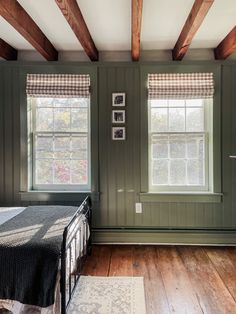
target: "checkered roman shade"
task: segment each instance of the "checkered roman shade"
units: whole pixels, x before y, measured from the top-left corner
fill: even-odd
[[[165,74],[148,74],[148,95],[149,99],[185,99],[208,98],[212,98],[214,93],[214,88],[213,73],[169,73]]]
[[[71,97],[88,98],[90,94],[90,76],[86,74],[28,74],[27,77],[26,92],[28,96],[35,97],[47,97],[66,98]]]

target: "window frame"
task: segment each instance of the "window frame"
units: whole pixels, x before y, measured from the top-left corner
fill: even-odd
[[[203,191],[207,191],[211,190],[211,184],[210,186],[211,181],[210,174],[212,173],[210,169],[212,165],[210,161],[210,150],[213,148],[209,146],[213,143],[209,139],[211,132],[210,133],[211,121],[210,123],[211,117],[212,105],[212,100],[207,99],[203,99],[204,121],[204,130],[197,132],[192,131],[186,132],[169,131],[163,132],[153,132],[151,129],[151,111],[152,107],[150,105],[148,99],[148,135],[149,139],[148,144],[148,166],[149,188],[149,192],[182,192],[184,191],[189,192]],[[202,134],[205,139],[204,143],[205,143],[204,147],[205,159],[204,167],[205,181],[205,185],[201,186],[197,185],[156,185],[152,184],[152,175],[151,177],[152,169],[152,136],[155,135],[161,135],[159,134],[166,135],[189,135]],[[181,108],[179,107],[172,107],[175,108]]]
[[[68,198],[64,196],[67,194],[71,201],[75,200],[78,201],[84,197],[85,193],[92,195],[95,200],[99,197],[98,165],[98,117],[97,94],[97,66],[88,66],[77,63],[73,65],[64,63],[59,63],[56,65],[50,65],[45,63],[38,65],[33,64],[26,66],[20,70],[19,76],[20,82],[20,102],[21,136],[21,159],[20,182],[20,194],[22,200],[29,200],[27,199],[38,201],[63,200]],[[48,74],[89,74],[90,78],[90,153],[90,188],[81,187],[81,190],[75,189],[71,190],[67,189],[54,190],[44,189],[37,190],[33,189],[32,164],[32,136],[30,136],[30,131],[27,126],[27,122],[30,114],[27,104],[26,85],[26,78],[29,73]]]
[[[140,105],[141,117],[140,123],[141,125],[141,148],[140,146],[141,179],[140,186],[141,184],[140,201],[157,201],[171,202],[173,196],[173,200],[180,197],[182,202],[189,202],[189,196],[192,195],[195,202],[198,195],[201,203],[202,197],[208,202],[207,195],[210,195],[209,202],[212,202],[214,193],[217,196],[221,195],[221,135],[221,125],[220,121],[221,105],[221,70],[219,65],[200,64],[196,61],[195,64],[185,64],[177,65],[172,63],[162,64],[159,65],[155,63],[141,66],[140,80],[141,82],[141,101]],[[212,163],[212,172],[210,172],[209,189],[205,191],[190,191],[186,190],[180,191],[154,191],[150,189],[149,182],[149,143],[148,110],[148,97],[147,84],[148,74],[163,73],[192,73],[195,72],[213,72],[215,91],[213,99],[212,121],[211,130],[209,135],[212,139],[213,152],[209,152],[209,158]],[[217,197],[217,202],[220,200]]]
[[[89,104],[87,110],[88,132],[84,132],[52,131],[36,131],[36,106],[31,100],[33,98],[42,98],[40,97],[27,97],[31,104],[27,104],[31,106],[31,111],[32,127],[30,136],[32,137],[31,146],[32,144],[32,189],[35,190],[46,191],[50,190],[68,191],[79,191],[90,190],[91,184],[91,127],[90,116],[91,100],[89,96]],[[88,177],[88,182],[86,185],[78,184],[36,184],[36,158],[35,145],[36,147],[35,141],[37,134],[50,134],[54,135],[67,134],[71,136],[74,134],[86,134],[88,139],[87,146]],[[79,109],[81,107],[74,107]],[[55,108],[53,107],[46,107],[49,108]],[[70,109],[71,107],[67,107]],[[72,97],[75,98],[77,97]],[[57,107],[60,108],[62,107]]]

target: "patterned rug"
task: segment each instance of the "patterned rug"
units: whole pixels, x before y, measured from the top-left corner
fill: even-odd
[[[143,277],[109,277],[87,276],[81,276],[81,277],[70,304],[68,313],[71,314],[138,314],[146,314]]]

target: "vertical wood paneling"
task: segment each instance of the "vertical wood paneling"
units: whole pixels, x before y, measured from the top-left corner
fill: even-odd
[[[97,212],[94,216],[95,219],[94,224],[99,227],[101,224],[108,225],[109,215],[109,210],[108,212],[109,204],[109,199],[108,194],[109,196],[108,188],[109,190],[108,179],[108,154],[104,153],[108,147],[108,143],[104,140],[108,136],[109,126],[107,126],[106,122],[108,118],[109,112],[107,97],[107,93],[103,93],[99,92],[99,125],[100,125],[99,132],[99,152],[100,156],[99,156],[100,190],[100,207]],[[105,68],[100,68],[98,73],[99,77],[98,81],[99,91],[107,89],[107,74]]]
[[[233,67],[231,83],[232,97],[231,105],[232,107],[231,124],[232,122],[231,133],[231,139],[232,137],[231,144],[231,154],[232,154],[236,156],[236,82],[236,67]],[[232,208],[231,206],[232,212],[232,225],[234,225],[235,227],[236,221],[236,209],[235,211],[236,205],[236,159],[231,159],[232,169],[231,175],[232,179],[231,192],[232,190]]]
[[[141,122],[140,107],[144,105],[140,103],[140,80],[139,65],[128,64],[126,65],[111,64],[98,66],[98,94],[99,116],[99,170],[100,202],[96,204],[94,216],[94,227],[131,227],[140,228],[144,227],[165,228],[236,228],[236,161],[229,160],[228,155],[236,152],[236,90],[235,86],[236,78],[236,67],[232,65],[223,66],[222,77],[222,170],[223,202],[218,204],[210,203],[143,203],[143,214],[135,214],[135,202],[139,202],[139,193],[141,189],[141,167],[140,163],[141,141],[140,126]],[[0,67],[0,196],[0,204],[25,205],[30,203],[35,204],[39,202],[20,202],[19,192],[20,186],[20,108],[19,73],[21,66]],[[112,92],[126,92],[126,121],[127,141],[111,141],[111,132]]]
[[[137,200],[137,196],[139,192],[139,184],[140,180],[139,173],[139,146],[138,142],[139,138],[139,128],[136,122],[139,117],[139,98],[137,92],[139,84],[139,70],[134,67],[119,67],[111,66],[109,67],[101,67],[99,70],[99,80],[100,84],[99,90],[100,94],[99,98],[100,102],[99,114],[100,136],[100,176],[101,198],[100,210],[106,212],[107,216],[102,223],[97,221],[98,225],[109,226],[130,226],[134,225],[134,205]],[[112,141],[111,136],[112,126],[126,126],[126,141]],[[126,107],[112,107],[112,92],[126,92]],[[126,121],[125,125],[113,124],[111,118],[114,109],[126,110]],[[139,220],[138,225],[141,225],[141,220]],[[103,217],[104,212],[99,215]]]
[[[107,111],[107,120],[104,121],[104,124],[107,130],[106,134],[108,134],[106,138],[100,140],[104,140],[107,144],[107,148],[103,153],[108,155],[108,183],[107,181],[108,187],[108,196],[107,194],[109,200],[108,204],[109,214],[109,225],[116,225],[116,213],[117,207],[116,190],[116,176],[117,172],[116,165],[116,150],[115,152],[116,146],[116,141],[114,144],[111,139],[111,96],[112,92],[117,92],[116,83],[116,68],[109,68],[107,73],[108,77],[108,83],[106,91],[104,91],[107,95],[107,101],[106,105]],[[103,158],[103,154],[102,156],[99,158]]]
[[[135,123],[137,115],[137,110],[133,110],[133,106],[129,104],[135,100],[135,85],[136,83],[134,79],[134,71],[131,67],[125,70],[125,81],[127,96],[126,117],[126,126],[128,139],[125,143],[125,170],[124,168],[126,185],[125,198],[126,204],[125,221],[126,225],[134,225],[134,214],[135,192],[135,164],[134,166],[135,160]]]
[[[0,206],[4,201],[3,197],[4,193],[4,149],[4,131],[5,127],[4,122],[4,97],[3,93],[4,89],[3,87],[4,77],[3,69],[1,69],[0,74]]]
[[[121,226],[126,224],[126,214],[125,216],[126,208],[126,203],[125,194],[127,189],[126,184],[125,167],[126,169],[125,156],[128,145],[132,143],[132,139],[127,132],[125,141],[113,141],[113,144],[115,144],[115,160],[116,182],[116,198],[117,202],[116,215],[117,219],[116,224]],[[116,68],[116,83],[117,91],[126,92],[126,108],[122,107],[118,108],[113,107],[112,109],[122,109],[126,110],[126,115],[129,104],[132,100],[129,99],[129,95],[127,91],[125,78],[126,70],[125,68]],[[116,126],[124,126],[122,125],[113,125]],[[128,129],[126,126],[126,132]]]
[[[225,66],[222,73],[222,182],[224,198],[223,209],[224,213],[222,219],[223,217],[223,224],[230,226],[232,222],[232,164],[232,160],[230,160],[228,156],[232,153],[231,151],[232,133],[231,128],[232,130],[232,95],[233,91],[232,84],[232,67]]]
[[[20,183],[20,135],[19,137],[20,131],[20,121],[19,117],[20,115],[20,107],[19,100],[20,96],[19,89],[19,72],[17,68],[16,68],[12,74],[12,92],[14,96],[12,99],[13,117],[12,116],[13,126],[13,172],[14,176],[13,185],[13,194],[14,204],[16,204],[17,205],[20,201],[19,189]]]
[[[10,84],[12,77],[12,70],[10,69],[5,72],[4,88],[5,92],[4,107],[5,108],[4,113],[5,126],[4,135],[4,157],[5,161],[4,174],[5,174],[4,181],[5,188],[4,193],[6,200],[13,200],[13,175],[14,177],[13,168],[13,113],[13,106],[12,101],[14,96],[12,92],[12,84]]]

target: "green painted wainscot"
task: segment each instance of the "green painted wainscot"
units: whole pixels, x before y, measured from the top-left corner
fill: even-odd
[[[27,110],[25,90],[25,78],[27,73],[90,73],[92,82],[91,90],[92,154],[92,196],[94,207],[93,213],[94,243],[177,243],[236,244],[236,161],[228,157],[236,154],[236,63],[232,61],[220,62],[202,62],[104,63],[62,63],[56,62],[40,63],[0,62],[0,206],[38,204],[76,204],[86,193],[73,193],[27,192],[28,181],[27,170]],[[147,181],[147,134],[145,74],[150,71],[173,72],[209,71],[214,72],[216,93],[214,107],[214,194],[148,194]],[[112,92],[126,92],[126,125],[127,137],[126,141],[111,141],[111,98]],[[135,202],[142,202],[143,214],[135,214]]]

